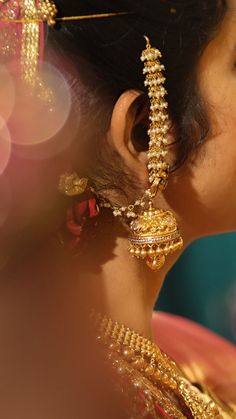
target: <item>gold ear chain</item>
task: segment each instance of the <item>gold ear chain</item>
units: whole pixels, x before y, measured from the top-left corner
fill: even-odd
[[[158,270],[164,266],[167,256],[183,247],[183,239],[179,231],[176,219],[173,213],[159,208],[155,208],[154,201],[159,191],[164,191],[167,185],[169,169],[169,165],[166,161],[166,156],[168,153],[166,148],[168,144],[167,135],[170,127],[170,123],[167,111],[168,104],[165,98],[167,92],[164,86],[165,80],[163,73],[165,67],[161,64],[160,59],[162,55],[158,49],[152,47],[148,38],[145,35],[146,43],[146,48],[142,53],[141,60],[144,64],[143,73],[145,76],[144,86],[148,89],[148,94],[150,101],[150,115],[149,113],[150,126],[148,132],[149,138],[148,163],[149,181],[150,187],[145,191],[144,195],[133,204],[125,207],[114,207],[109,203],[101,204],[105,207],[112,208],[114,216],[126,217],[131,233],[128,239],[130,244],[129,251],[132,256],[146,261],[147,265],[154,271]]]

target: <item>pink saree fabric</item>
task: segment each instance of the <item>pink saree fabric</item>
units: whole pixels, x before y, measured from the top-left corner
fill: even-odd
[[[153,337],[158,346],[177,362],[184,370],[190,380],[206,385],[221,399],[226,402],[236,405],[236,346],[205,328],[189,320],[173,315],[162,312],[155,312],[153,315]]]

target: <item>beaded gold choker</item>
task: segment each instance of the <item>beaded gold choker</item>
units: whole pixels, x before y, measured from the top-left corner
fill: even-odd
[[[126,373],[129,375],[136,372],[149,381],[156,389],[159,399],[162,400],[160,393],[160,388],[164,389],[164,392],[169,391],[176,397],[184,403],[191,413],[193,417],[198,419],[229,418],[236,418],[235,413],[229,408],[221,404],[207,392],[203,394],[200,390],[189,382],[184,374],[175,362],[166,355],[159,347],[149,340],[123,325],[113,321],[109,318],[100,314],[95,317],[95,325],[98,332],[98,338],[102,343],[113,365],[117,370],[119,374]],[[187,417],[179,413],[175,412],[175,417]],[[164,405],[167,406],[169,402],[165,399]],[[140,379],[140,386],[142,386],[143,379]]]

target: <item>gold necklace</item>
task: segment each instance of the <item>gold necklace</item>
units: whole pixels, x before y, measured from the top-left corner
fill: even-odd
[[[163,407],[167,408],[168,413],[174,415],[171,417],[180,418],[185,418],[185,416],[169,402],[165,396],[160,397],[160,389],[164,389],[164,394],[170,392],[176,397],[183,402],[190,412],[194,419],[207,419],[219,418],[229,419],[236,418],[236,414],[228,407],[217,403],[208,395],[203,393],[196,387],[189,382],[184,374],[177,364],[164,353],[159,347],[149,340],[130,329],[112,320],[106,316],[99,315],[94,316],[96,329],[99,333],[98,339],[101,340],[104,346],[108,351],[109,358],[117,368],[120,373],[123,370],[129,376],[132,372],[142,378],[143,384],[153,390],[155,388],[158,399],[164,402]]]

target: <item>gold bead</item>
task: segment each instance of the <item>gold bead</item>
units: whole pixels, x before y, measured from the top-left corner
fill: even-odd
[[[123,375],[125,372],[125,370],[122,366],[118,365],[117,371],[119,375]]]
[[[132,364],[137,368],[140,369],[144,367],[145,363],[144,359],[141,357],[136,357],[136,358]]]
[[[148,366],[145,370],[145,373],[149,376],[153,376],[155,371],[155,370],[152,366]]]
[[[109,345],[109,349],[114,351],[118,351],[119,349],[119,345],[117,343],[113,342]]]
[[[154,378],[157,380],[160,380],[162,376],[162,372],[158,369],[157,369],[154,374]]]
[[[169,383],[172,389],[176,389],[177,387],[177,383],[171,376],[169,379]]]
[[[152,269],[153,271],[157,271],[157,270],[161,269],[165,262],[166,259],[165,256],[166,255],[162,255],[154,258],[148,258],[146,264],[147,262],[148,267]]]
[[[147,253],[148,252],[144,249],[142,249],[141,252],[141,257],[144,257],[142,258],[146,257]]]
[[[169,378],[167,374],[165,372],[162,377],[162,379],[165,384],[169,384]]]
[[[134,353],[131,349],[127,348],[126,347],[123,351],[123,356],[124,354],[125,359],[129,360],[129,361],[133,359],[134,355]]]

